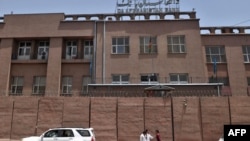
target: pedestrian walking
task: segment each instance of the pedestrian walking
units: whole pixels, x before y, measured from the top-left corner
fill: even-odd
[[[156,130],[156,141],[161,141],[160,134],[159,130]]]

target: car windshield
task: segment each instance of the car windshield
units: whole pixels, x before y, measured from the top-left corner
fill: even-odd
[[[58,135],[58,130],[51,130],[47,132],[44,134],[45,139],[46,138],[57,137]]]
[[[90,132],[87,130],[77,130],[77,131],[81,136],[85,137],[89,137],[90,136]]]

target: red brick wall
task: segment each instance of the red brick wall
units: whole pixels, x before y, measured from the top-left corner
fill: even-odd
[[[38,120],[37,116],[38,114],[38,103],[39,99],[31,97],[19,97],[8,103],[14,105],[14,107],[12,111],[13,113],[13,117],[11,129],[11,138],[17,139],[23,136],[29,136],[35,134],[36,134],[37,128],[36,127]]]
[[[200,101],[201,111],[202,129],[203,137],[204,141],[218,140],[218,137],[222,135],[223,129],[223,125],[226,124],[230,123],[229,108],[229,99],[224,97],[215,97],[213,98],[201,98]]]
[[[148,97],[144,98],[140,97],[136,98],[111,98],[101,97],[97,98],[79,97],[44,97],[40,98],[36,97],[1,97],[0,102],[0,138],[20,139],[27,136],[39,135],[47,129],[55,127],[93,127],[95,130],[96,138],[100,141],[109,140],[113,141],[138,140],[141,133],[144,129],[148,129],[153,136],[156,129],[159,129],[163,140],[186,141],[204,141],[217,140],[223,133],[223,125],[231,123],[236,124],[250,124],[249,116],[250,98],[246,97],[184,97],[164,98],[154,98]]]

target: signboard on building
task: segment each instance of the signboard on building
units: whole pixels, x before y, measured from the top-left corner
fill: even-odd
[[[116,12],[119,13],[156,13],[162,13],[175,12],[179,12],[179,0],[117,0]]]

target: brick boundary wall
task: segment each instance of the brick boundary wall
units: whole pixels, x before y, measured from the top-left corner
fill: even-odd
[[[28,136],[39,135],[49,128],[60,127],[93,127],[95,131],[97,141],[104,141],[108,140],[113,141],[139,140],[139,136],[144,129],[148,129],[153,136],[156,129],[160,130],[162,140],[173,141],[206,141],[217,140],[223,133],[223,124],[250,124],[250,97],[179,97],[155,98],[149,97],[141,98],[116,98],[96,97],[92,98],[86,97],[44,97],[40,98],[34,97],[1,97],[0,102],[0,135],[1,141],[18,140]]]

